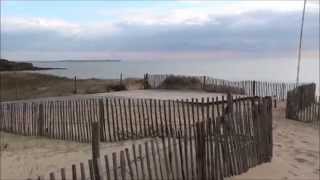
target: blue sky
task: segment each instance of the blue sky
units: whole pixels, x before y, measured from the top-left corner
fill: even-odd
[[[208,60],[238,58],[291,58],[296,56],[300,23],[303,1],[142,1],[44,1],[1,1],[1,57],[16,60],[45,60],[68,59],[121,59],[134,60],[204,59]],[[310,59],[315,59],[317,55],[319,33],[318,14],[318,1],[308,1],[304,38],[304,56]]]

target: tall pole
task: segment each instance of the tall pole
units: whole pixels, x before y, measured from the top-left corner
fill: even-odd
[[[318,82],[318,95],[320,98],[320,40],[318,37],[318,49],[319,47],[318,53],[318,57],[319,63],[318,74],[319,76],[318,79],[319,77]],[[318,15],[319,15],[318,18],[319,22],[318,25],[320,25],[320,0],[319,0]],[[320,26],[318,30],[319,30],[318,34],[319,32],[319,38],[320,36]],[[320,178],[320,175],[319,176]]]
[[[298,87],[299,83],[300,67],[301,65],[301,56],[302,40],[304,23],[305,13],[306,4],[307,0],[304,0],[304,5],[302,14],[300,34],[299,41],[298,57],[297,72],[296,84]]]

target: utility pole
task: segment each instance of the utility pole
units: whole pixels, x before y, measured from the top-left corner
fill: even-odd
[[[318,90],[319,102],[320,100],[320,39],[318,39],[318,49],[319,47],[318,53],[318,57],[319,63],[318,74],[319,76],[318,79],[319,77],[318,82]],[[320,26],[320,13],[317,14],[319,15],[318,18],[319,22],[318,23]],[[318,5],[319,4],[318,10],[320,11],[320,0],[319,1]],[[319,29],[319,38],[320,36],[320,27]],[[320,136],[320,131],[319,134]],[[319,112],[320,114],[320,111]],[[319,176],[320,178],[320,175]]]
[[[301,64],[301,54],[303,34],[305,14],[306,4],[307,0],[304,0],[304,5],[303,7],[301,26],[299,40],[298,58],[297,72],[296,83],[297,87],[299,84],[300,68]]]

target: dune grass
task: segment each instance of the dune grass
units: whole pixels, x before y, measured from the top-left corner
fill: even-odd
[[[36,73],[22,72],[2,72],[0,85],[1,100],[4,101],[37,98],[42,97],[65,96],[74,94],[74,80],[72,79],[50,75]],[[115,79],[82,79],[77,81],[77,94],[84,94],[99,93],[122,90],[131,89],[138,89],[143,87],[143,81],[139,79],[127,79],[123,80],[123,85],[119,85],[119,80]]]

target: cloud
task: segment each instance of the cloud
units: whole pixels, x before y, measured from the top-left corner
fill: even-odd
[[[201,0],[197,1],[180,1],[180,4],[183,5],[189,4],[189,7],[196,8],[201,8],[206,10],[206,11],[214,14],[223,15],[237,14],[258,11],[268,11],[283,12],[287,12],[302,11],[303,5],[303,1],[292,0],[284,1],[276,1],[264,0],[254,1],[250,0],[242,1],[237,0],[219,1],[214,1]],[[307,0],[307,10],[311,12],[311,11],[316,12],[318,9],[319,2],[316,0]]]
[[[79,33],[80,29],[79,25],[61,20],[52,19],[40,18],[32,18],[12,17],[8,17],[4,19],[2,19],[2,27],[3,27],[2,31],[7,32],[31,31],[57,31],[61,32],[65,34],[70,34]]]
[[[202,25],[212,20],[212,19],[209,18],[210,14],[206,12],[201,11],[197,11],[190,9],[176,9],[174,10],[170,10],[170,11],[163,14],[161,13],[155,13],[151,11],[144,11],[139,13],[133,12],[131,12],[120,17],[120,21],[128,24],[145,25],[177,25],[181,24],[192,25]]]
[[[301,17],[301,12],[297,11],[253,11],[242,13],[236,16],[232,15],[220,15],[182,9],[173,10],[168,13],[157,13],[147,12],[124,15],[116,21],[103,21],[86,24],[75,23],[66,21],[41,18],[9,18],[3,19],[1,37],[1,51],[4,56],[17,56],[21,53],[21,59],[25,54],[28,58],[45,59],[55,57],[55,59],[87,57],[116,58],[138,59],[139,58],[152,59],[152,57],[160,59],[170,59],[170,54],[173,59],[199,58],[207,59],[212,58],[233,58],[243,56],[253,58],[267,56],[292,56],[296,55]],[[306,19],[303,48],[310,54],[317,52],[319,33],[318,35],[319,26],[316,12],[308,12]]]
[[[102,22],[90,24],[81,24],[64,21],[65,20],[56,19],[28,17],[8,17],[4,18],[1,18],[1,23],[2,27],[1,31],[5,33],[22,33],[45,32],[49,32],[58,33],[64,36],[78,36],[87,35],[92,36],[95,34],[104,34],[104,35],[116,32],[117,28],[111,23],[106,22]]]

